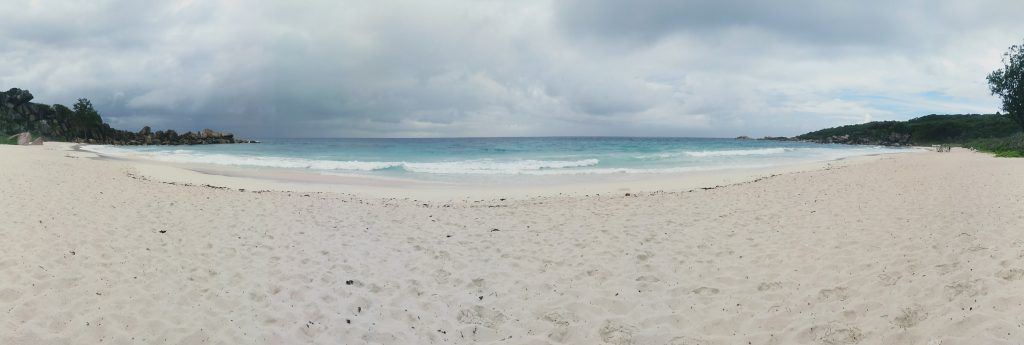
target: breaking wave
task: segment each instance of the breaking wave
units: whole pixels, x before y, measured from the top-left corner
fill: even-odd
[[[485,159],[475,160],[431,162],[344,161],[324,160],[285,157],[195,153],[188,150],[158,151],[143,152],[104,145],[89,145],[81,148],[96,153],[114,156],[131,156],[173,163],[194,163],[241,166],[319,170],[326,171],[376,171],[390,169],[400,169],[410,172],[436,174],[531,174],[539,172],[560,169],[568,169],[595,166],[599,163],[599,159],[567,160],[521,160],[499,161]]]
[[[796,150],[791,148],[764,148],[762,149],[730,150],[720,150],[698,151],[688,151],[684,152],[685,155],[693,157],[706,157],[729,156],[739,156],[762,155],[780,154]]]
[[[745,149],[723,150],[686,151],[663,152],[639,155],[633,156],[634,158],[647,160],[670,159],[682,156],[699,158],[710,157],[741,156],[753,156],[778,154],[795,151],[795,148],[765,148],[761,149]]]

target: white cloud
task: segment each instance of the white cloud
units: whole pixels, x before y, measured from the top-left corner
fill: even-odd
[[[930,113],[995,111],[999,103],[988,94],[983,77],[996,66],[1005,47],[1019,41],[1024,24],[1015,17],[1022,5],[1013,2],[847,3],[804,1],[761,3],[644,0],[633,2],[556,0],[498,1],[341,1],[277,2],[197,1],[157,2],[108,1],[77,3],[44,0],[31,3],[0,2],[0,85],[30,89],[40,102],[71,103],[78,97],[89,97],[114,124],[131,130],[151,123],[183,130],[213,127],[251,136],[673,135],[684,136],[791,135],[823,127],[876,119],[903,119]]]

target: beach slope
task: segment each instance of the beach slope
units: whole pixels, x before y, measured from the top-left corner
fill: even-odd
[[[0,344],[192,344],[215,343],[242,344],[739,344],[1020,344],[1024,337],[1024,161],[964,151],[897,154],[826,169],[792,173],[718,188],[689,191],[662,186],[666,192],[432,202],[361,197],[337,193],[252,191],[146,180],[133,162],[93,159],[93,155],[50,144],[42,147],[0,146]]]

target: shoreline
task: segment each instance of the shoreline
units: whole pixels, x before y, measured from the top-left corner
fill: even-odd
[[[615,179],[626,175],[607,176],[579,175],[550,176],[548,180],[476,183],[455,183],[439,181],[426,181],[406,178],[312,171],[284,168],[231,166],[210,164],[165,162],[143,158],[116,156],[84,150],[76,146],[75,150],[96,155],[101,159],[128,162],[137,170],[137,176],[158,182],[197,185],[207,185],[238,190],[257,190],[295,192],[325,192],[346,194],[367,198],[399,198],[430,201],[513,198],[518,199],[552,196],[574,196],[674,192],[680,192],[734,185],[779,175],[844,167],[849,165],[866,163],[892,155],[916,154],[926,150],[895,153],[880,153],[845,157],[824,161],[803,162],[756,168],[730,168],[689,172],[636,174],[626,179]]]
[[[716,188],[659,192],[543,195],[526,198],[414,200],[409,198],[364,197],[345,192],[267,192],[141,180],[137,162],[105,159],[53,143],[39,147],[0,146],[0,220],[0,244],[0,312],[0,344],[193,343],[576,344],[1016,344],[1024,341],[1024,236],[1023,161],[956,149],[949,153],[921,152],[842,160],[822,169],[782,174]]]

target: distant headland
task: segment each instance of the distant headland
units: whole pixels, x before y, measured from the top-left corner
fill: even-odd
[[[1018,142],[1021,130],[1010,116],[998,114],[961,114],[941,115],[933,114],[919,117],[904,121],[879,121],[821,129],[792,137],[764,137],[757,140],[796,141],[832,144],[899,146],[914,146],[938,144],[949,144],[980,148],[980,143],[1001,139],[1014,143]],[[749,136],[739,136],[737,140],[751,140]]]
[[[6,138],[12,134],[31,133],[30,136],[46,140],[96,144],[129,145],[190,145],[209,144],[254,143],[258,141],[235,138],[232,133],[220,132],[209,129],[181,134],[173,130],[164,130],[152,131],[148,125],[137,132],[115,129],[103,121],[88,99],[80,99],[70,108],[60,104],[49,105],[30,102],[34,96],[27,90],[13,88],[5,92],[0,92],[0,136]]]

